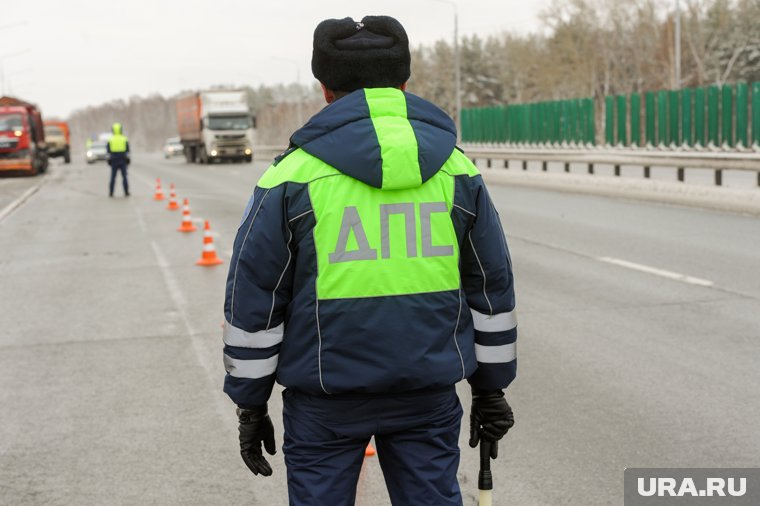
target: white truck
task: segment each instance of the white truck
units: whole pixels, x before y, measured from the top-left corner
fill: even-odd
[[[210,90],[187,94],[179,98],[176,103],[179,136],[182,144],[185,157],[188,163],[198,162],[204,164],[216,161],[252,161],[254,140],[254,119],[252,115],[247,93],[243,90]]]

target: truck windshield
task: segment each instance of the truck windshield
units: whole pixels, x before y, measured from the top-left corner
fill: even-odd
[[[64,135],[62,129],[58,126],[47,126],[44,128],[46,135],[56,135],[60,136]]]
[[[19,130],[23,129],[23,120],[21,114],[8,114],[4,115],[0,114],[0,131],[8,131]]]
[[[251,118],[247,116],[212,116],[207,118],[207,128],[211,130],[245,130],[251,127]]]

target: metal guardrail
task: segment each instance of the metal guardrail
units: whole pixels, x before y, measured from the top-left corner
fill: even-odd
[[[467,156],[474,161],[485,160],[490,169],[493,165],[493,161],[503,161],[504,168],[509,168],[509,161],[522,161],[522,170],[527,170],[527,161],[542,161],[542,171],[547,171],[549,162],[564,163],[564,172],[570,172],[570,163],[579,163],[586,164],[588,174],[594,174],[594,164],[614,165],[614,176],[621,176],[621,166],[642,166],[644,178],[650,178],[652,167],[675,167],[678,181],[684,181],[685,169],[706,169],[714,171],[714,180],[716,185],[722,185],[723,170],[735,170],[757,172],[757,185],[760,186],[760,148],[748,149],[744,151],[726,150],[719,148],[703,148],[699,150],[690,150],[674,148],[628,148],[598,147],[590,145],[531,145],[497,144],[464,144],[462,148]],[[263,145],[254,147],[254,156],[256,160],[265,160],[270,161],[285,150],[285,146]]]
[[[715,148],[705,148],[698,150],[659,148],[624,148],[565,145],[558,146],[494,144],[466,144],[462,146],[467,156],[474,161],[486,159],[487,166],[491,168],[494,160],[504,161],[504,168],[509,168],[509,161],[522,161],[522,170],[527,170],[527,161],[542,161],[542,170],[547,172],[547,163],[552,162],[564,163],[564,172],[570,172],[570,163],[586,163],[588,174],[594,174],[594,164],[613,164],[615,177],[620,175],[622,165],[642,166],[644,178],[650,178],[651,166],[676,168],[678,181],[684,181],[685,169],[708,169],[714,171],[714,180],[716,185],[722,185],[723,170],[753,171],[757,173],[757,183],[760,187],[760,151],[751,148],[743,151]]]

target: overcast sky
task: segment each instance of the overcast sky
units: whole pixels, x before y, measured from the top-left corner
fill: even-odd
[[[5,92],[38,103],[46,116],[65,116],[75,109],[133,95],[145,95],[156,92],[167,95],[186,89],[196,89],[215,84],[270,84],[294,82],[300,68],[300,80],[304,85],[314,81],[310,68],[312,37],[316,24],[323,19],[382,14],[395,16],[405,27],[413,46],[453,37],[453,7],[439,0],[313,0],[179,0],[128,0],[123,2],[72,0],[28,0],[24,1],[3,1],[0,10],[0,64],[5,72]],[[541,29],[538,14],[550,0],[458,0],[460,33],[486,35],[503,31],[529,32]]]

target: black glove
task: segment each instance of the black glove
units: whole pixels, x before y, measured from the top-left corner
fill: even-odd
[[[267,452],[271,455],[276,455],[276,449],[274,435],[274,429],[265,404],[251,409],[238,408],[240,452],[243,460],[249,469],[256,475],[270,476],[273,472],[271,467],[263,455],[261,446],[262,441]]]
[[[514,418],[512,410],[504,397],[504,392],[500,390],[488,391],[472,389],[472,404],[470,416],[470,436],[469,445],[473,448],[477,447],[481,439],[491,443],[491,458],[496,459],[498,455],[498,442],[514,424]]]

